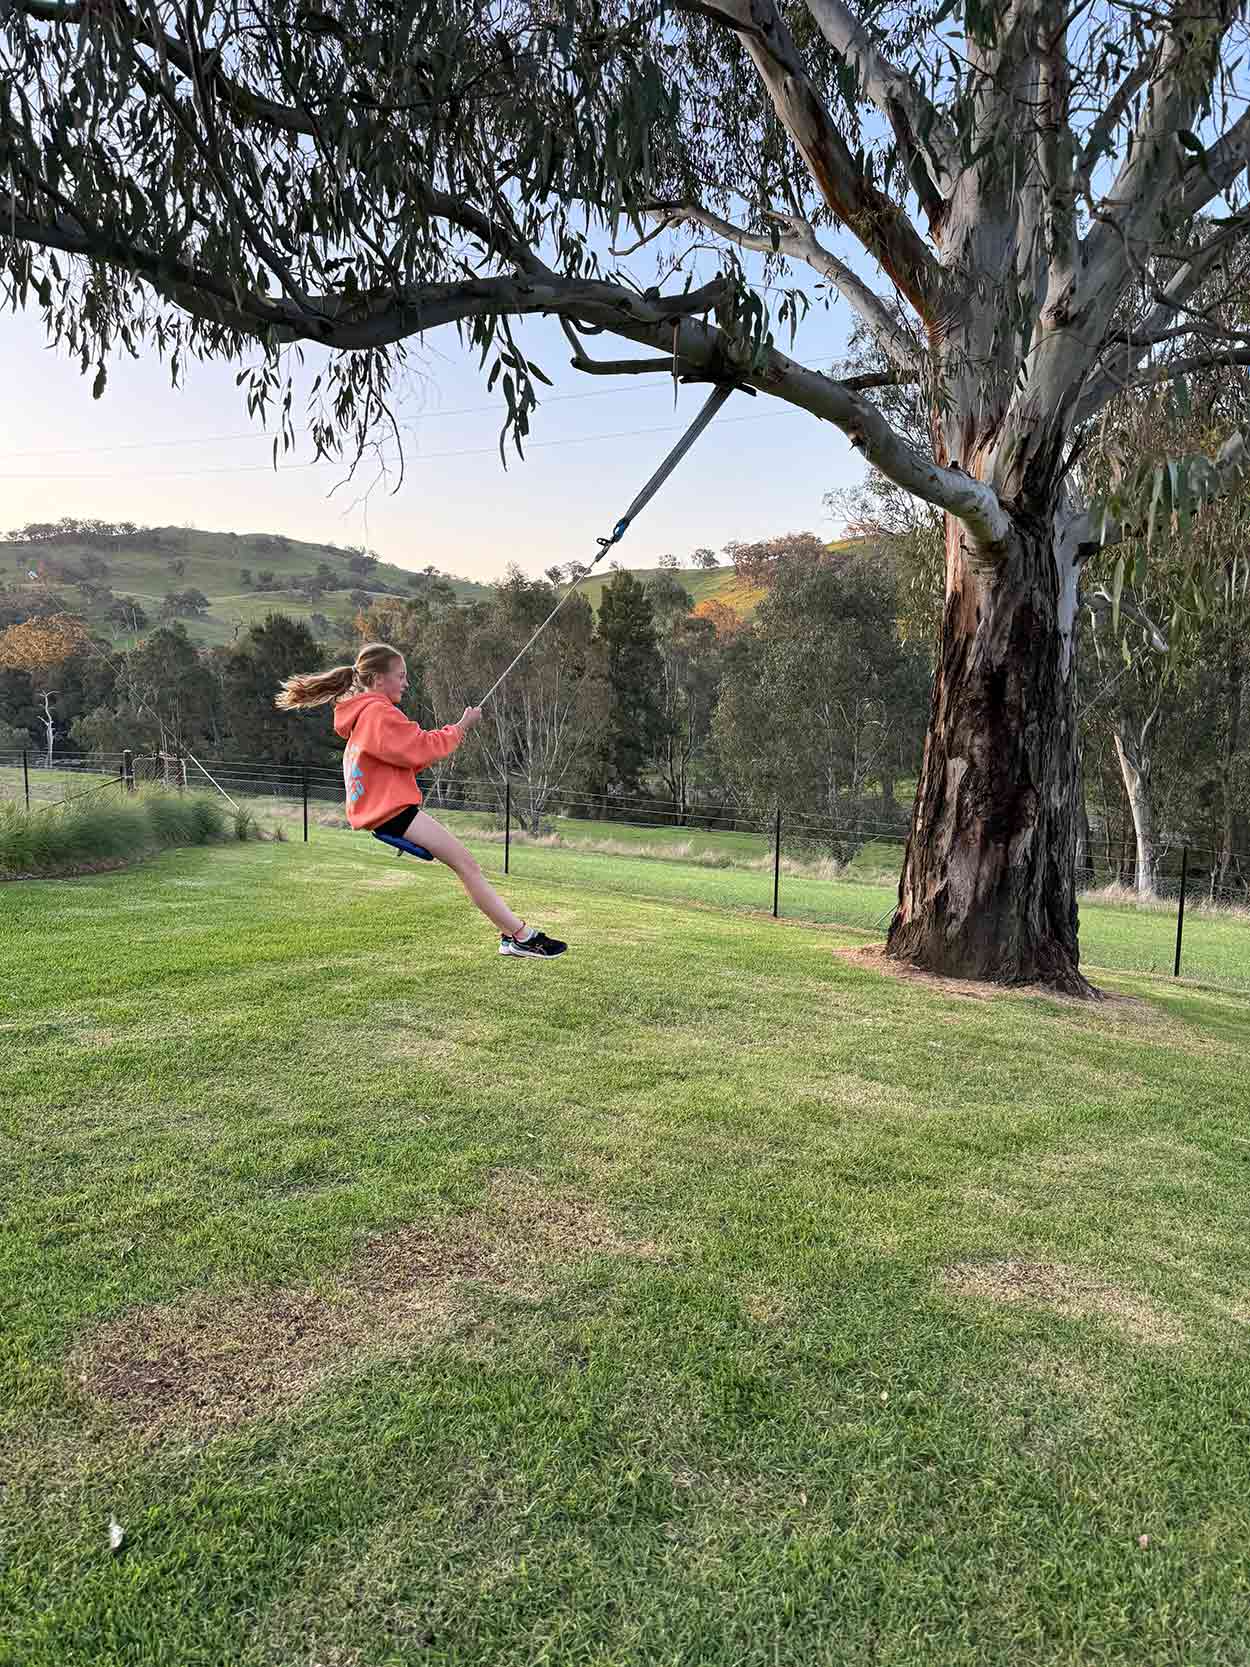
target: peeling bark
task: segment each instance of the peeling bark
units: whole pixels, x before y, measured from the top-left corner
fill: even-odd
[[[960,545],[958,525],[949,524],[947,602],[925,754],[887,954],[935,974],[979,978],[1009,984],[1040,982],[1081,997],[1096,993],[1080,973],[1076,893],[1076,734],[1071,646],[1061,624],[1061,588],[1054,521],[1017,516],[1007,558],[992,574],[976,568]]]

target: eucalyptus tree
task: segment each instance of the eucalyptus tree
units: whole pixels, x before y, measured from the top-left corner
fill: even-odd
[[[0,252],[11,302],[41,306],[50,337],[103,386],[110,349],[166,353],[177,376],[190,357],[237,358],[251,410],[273,413],[288,444],[296,423],[286,350],[319,348],[309,419],[318,451],[364,446],[385,422],[407,342],[458,328],[507,404],[502,445],[527,433],[542,377],[517,338],[526,314],[559,317],[587,374],[631,374],[661,361],[689,380],[730,380],[839,428],[874,468],[943,514],[946,600],[933,706],[890,951],[932,970],[1082,989],[1074,885],[1074,629],[1081,564],[1138,511],[1142,481],[1130,481],[1109,515],[1075,499],[1069,475],[1075,446],[1117,389],[1215,359],[1246,363],[1247,345],[1189,302],[1250,227],[1241,189],[1250,129],[1234,78],[1241,28],[1235,0],[1069,5],[1066,0],[866,0],[860,12],[840,0],[345,0],[329,11],[289,0],[2,0],[0,7]],[[867,383],[807,369],[776,343],[773,327],[802,315],[807,285],[842,296],[929,403],[929,443],[919,448],[895,430]],[[1229,436],[1213,455],[1164,468],[1144,495],[1173,509],[1220,492],[1244,467],[1241,437]],[[1145,280],[1147,255],[1170,263],[1135,328],[1125,328],[1125,297]],[[698,282],[693,244],[717,251],[718,271]],[[645,352],[604,358],[604,334]],[[629,241],[614,264],[603,251],[608,236]],[[665,256],[642,270],[648,238]],[[744,250],[765,257],[753,283]]]

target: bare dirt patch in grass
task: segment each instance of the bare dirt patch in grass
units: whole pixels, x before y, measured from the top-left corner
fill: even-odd
[[[1107,1319],[1136,1340],[1154,1343],[1175,1343],[1184,1339],[1178,1317],[1156,1307],[1149,1299],[1102,1281],[1089,1272],[1059,1264],[1035,1263],[1011,1259],[998,1261],[955,1264],[943,1271],[943,1283],[960,1295],[998,1303],[1050,1308],[1064,1314]]]
[[[590,1254],[652,1258],[660,1253],[652,1242],[627,1239],[584,1199],[546,1192],[537,1178],[515,1173],[498,1176],[483,1209],[436,1225],[412,1225],[371,1236],[327,1291],[281,1289],[130,1312],[85,1338],[68,1363],[71,1382],[81,1393],[113,1410],[130,1426],[152,1437],[172,1427],[222,1428],[299,1401],[323,1379],[353,1363],[450,1335],[460,1323],[480,1342],[472,1286],[485,1285],[501,1296],[540,1297],[545,1270]]]
[[[921,985],[943,993],[980,1001],[991,1001],[1004,997],[1039,997],[1061,1002],[1077,1011],[1087,1010],[1089,1003],[1078,998],[1064,995],[1047,986],[1038,984],[1001,984],[936,975],[886,957],[884,945],[875,944],[851,948],[834,949],[833,953],[842,958],[905,982]],[[1126,1004],[1146,1008],[1147,1004],[1137,998],[1099,993],[1100,1003]]]
[[[740,1298],[742,1309],[746,1316],[757,1325],[769,1328],[790,1323],[793,1319],[794,1311],[793,1302],[785,1294],[761,1284],[752,1284],[743,1290]]]

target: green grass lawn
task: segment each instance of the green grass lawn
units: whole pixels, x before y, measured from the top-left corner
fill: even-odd
[[[369,841],[315,828],[312,843],[185,850],[110,876],[0,887],[0,1089],[5,1142],[0,1335],[0,1662],[28,1667],[391,1667],[395,1664],[777,1664],[1244,1664],[1250,1632],[1250,1239],[1245,1230],[1250,1141],[1244,1087],[1250,996],[1183,983],[1106,978],[1118,1000],[1084,1007],[1015,993],[974,1000],[891,978],[841,953],[857,936],[616,889],[629,860],[527,848],[506,890],[519,909],[573,945],[553,964],[507,961],[448,873],[388,858]],[[651,887],[682,865],[648,863]]]

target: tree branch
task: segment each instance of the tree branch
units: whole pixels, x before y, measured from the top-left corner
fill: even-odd
[[[346,352],[377,349],[442,326],[478,316],[496,314],[526,315],[548,313],[584,318],[610,330],[622,325],[671,330],[675,321],[710,312],[727,297],[723,279],[676,297],[640,296],[622,286],[597,281],[545,276],[510,276],[425,285],[403,292],[350,297],[333,293],[309,297],[309,311],[293,301],[276,302],[136,244],[123,244],[104,231],[65,219],[49,224],[5,213],[4,232],[29,243],[127,267],[168,300],[199,319],[280,344],[306,340]]]
[[[1186,175],[1185,157],[1176,134],[1193,126],[1202,92],[1211,78],[1201,73],[1200,54],[1218,53],[1219,44],[1237,13],[1236,0],[1180,0],[1170,20],[1170,31],[1157,50],[1146,83],[1146,96],[1117,177],[1097,210],[1097,223],[1085,243],[1090,270],[1098,274],[1114,264],[1122,273],[1134,247],[1155,241],[1172,195]]]
[[[242,116],[260,121],[276,130],[296,135],[312,136],[314,130],[310,115],[263,97],[230,78],[216,63],[210,77],[217,94]],[[126,32],[136,44],[146,46],[174,65],[187,80],[194,81],[192,56],[186,44],[153,28],[136,14],[125,14]],[[92,10],[89,4],[58,4],[53,0],[14,0],[15,8],[36,21],[70,25],[82,25]]]
[[[674,297],[639,296],[621,286],[596,281],[515,276],[425,286],[398,297],[387,294],[362,300],[330,295],[311,298],[318,313],[305,316],[292,301],[274,302],[216,283],[206,274],[136,246],[121,247],[104,232],[72,224],[47,225],[14,215],[5,230],[27,242],[128,266],[155,291],[198,318],[277,344],[303,340],[346,351],[377,349],[438,327],[481,316],[550,314],[572,321],[582,320],[665,354],[669,348],[688,374],[719,380],[728,375],[838,426],[867,460],[900,486],[962,520],[983,560],[993,563],[1003,555],[1011,523],[992,489],[955,468],[943,468],[905,443],[876,408],[851,386],[807,369],[773,348],[757,363],[740,363],[732,339],[702,318],[727,297],[723,279]]]
[[[1125,337],[1107,357],[1096,356],[1074,410],[1074,426],[1086,422],[1129,385],[1145,353],[1168,338],[1191,333],[1172,330],[1172,326],[1232,240],[1250,235],[1250,212],[1232,222],[1190,255],[1186,265],[1171,277],[1163,291],[1155,291],[1156,304],[1138,331],[1125,332]],[[1202,335],[1217,327],[1202,319],[1191,326],[1193,335]],[[1245,339],[1237,332],[1233,339]]]
[[[1160,385],[1195,372],[1226,368],[1250,366],[1250,349],[1231,349],[1223,354],[1196,355],[1167,362],[1154,367],[1125,382],[1117,389],[1116,393],[1131,393]]]
[[[829,207],[885,269],[893,282],[928,324],[937,320],[950,287],[946,276],[900,206],[870,183],[853,157],[810,78],[790,32],[772,0],[721,0],[714,6],[699,0],[673,0],[673,10],[698,13],[737,33],[746,48],[782,122],[792,138]]]
[[[966,527],[983,562],[993,566],[1004,556],[1011,529],[1010,519],[993,489],[955,467],[942,467],[916,450],[898,435],[880,411],[845,383],[806,369],[775,349],[770,351],[759,370],[745,374],[746,383],[832,423],[843,431],[867,461],[902,488],[956,517]],[[680,327],[682,342],[700,327],[684,322]]]
[[[644,212],[670,224],[688,221],[744,249],[766,253],[780,253],[809,265],[830,283],[863,320],[885,352],[898,367],[909,374],[918,374],[924,360],[924,351],[918,339],[898,322],[890,308],[848,267],[820,244],[811,225],[799,216],[768,210],[769,216],[788,228],[774,237],[750,232],[693,203],[647,203]]]
[[[1250,110],[1247,110],[1215,144],[1207,148],[1203,156],[1189,163],[1182,182],[1183,189],[1178,211],[1181,221],[1187,221],[1197,214],[1232,184],[1250,162]]]
[[[841,0],[806,0],[807,7],[828,43],[855,72],[867,99],[891,122],[896,138],[907,155],[919,154],[937,195],[937,211],[950,191],[961,167],[957,137],[909,75],[887,60],[876,48],[863,24]]]
[[[1159,653],[1166,653],[1168,649],[1167,639],[1147,613],[1133,598],[1122,593],[1118,607],[1119,613],[1141,626],[1149,634],[1152,648]],[[1115,599],[1101,584],[1087,589],[1081,598],[1091,612],[1100,619],[1112,617],[1117,609]]]
[[[1116,128],[1128,112],[1132,101],[1150,77],[1154,55],[1152,54],[1137,63],[1120,84],[1105,107],[1092,124],[1075,168],[1075,183],[1082,197],[1089,197],[1092,174],[1102,156],[1111,153]]]

